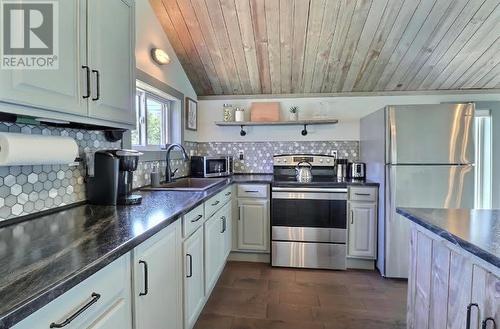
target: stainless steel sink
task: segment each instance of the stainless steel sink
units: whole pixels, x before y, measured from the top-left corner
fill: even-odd
[[[227,179],[213,178],[182,178],[168,183],[164,183],[157,187],[146,187],[142,190],[157,191],[203,191],[222,183]]]

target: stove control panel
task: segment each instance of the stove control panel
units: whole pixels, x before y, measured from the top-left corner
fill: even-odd
[[[273,164],[275,167],[290,166],[295,166],[301,162],[305,162],[309,163],[313,166],[332,167],[335,165],[335,157],[328,155],[322,155],[300,154],[294,154],[292,155],[275,155],[273,158]]]

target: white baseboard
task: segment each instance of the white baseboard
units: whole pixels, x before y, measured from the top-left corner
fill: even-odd
[[[347,258],[346,263],[348,269],[355,269],[374,270],[375,268],[375,262],[376,261],[367,259],[368,260],[363,259],[349,258]]]
[[[256,253],[238,252],[232,251],[234,252],[231,252],[228,258],[229,261],[238,261],[253,262],[270,263],[270,254],[266,253]]]

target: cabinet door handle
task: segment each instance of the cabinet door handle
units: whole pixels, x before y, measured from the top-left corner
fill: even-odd
[[[354,212],[355,211],[351,210],[351,224],[354,224]]]
[[[192,255],[190,254],[186,254],[186,257],[189,257],[189,274],[186,275],[187,278],[191,278],[193,276],[192,267]]]
[[[491,321],[492,325],[491,329],[495,329],[497,328],[496,325],[495,319],[491,317],[489,317],[485,319],[482,323],[482,329],[488,329],[487,327],[489,321],[490,323]]]
[[[243,212],[242,213],[243,210],[241,206],[239,208],[239,215],[238,220],[241,221],[241,219],[243,215],[242,216]]]
[[[144,291],[139,293],[139,296],[144,296],[148,294],[148,265],[146,261],[141,260],[140,259],[139,264],[143,264],[144,268]]]
[[[218,199],[217,201],[216,201],[212,204],[210,205],[214,206],[218,205],[220,202]]]
[[[227,196],[231,195],[231,192],[227,192],[226,194],[225,192],[225,196]]]
[[[471,312],[473,307],[476,307],[479,313],[479,308],[478,304],[474,303],[470,303],[467,307],[466,327],[466,329],[470,329],[471,323]]]
[[[54,323],[56,322],[51,323],[49,327],[52,328],[62,328],[66,326],[72,322],[75,319],[89,308],[99,300],[101,296],[100,294],[93,292],[91,295],[91,300],[87,303],[84,305],[64,321],[60,323]]]
[[[83,96],[84,100],[85,99],[90,97],[91,84],[90,83],[91,78],[90,73],[90,69],[88,66],[84,65],[85,66],[81,66],[83,67],[81,68],[86,70],[86,95]]]
[[[93,101],[96,101],[100,99],[100,74],[98,70],[92,70],[92,73],[95,73],[96,77],[96,97],[92,98]]]
[[[219,233],[224,233],[226,230],[226,217],[224,216],[221,217],[222,223],[222,231]]]
[[[199,221],[203,216],[204,215],[198,215],[195,219],[191,220],[191,224],[192,223]]]

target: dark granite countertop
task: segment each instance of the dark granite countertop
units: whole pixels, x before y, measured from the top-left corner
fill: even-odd
[[[414,222],[460,247],[470,253],[480,258],[496,267],[500,268],[500,210],[480,209],[440,209],[418,208],[398,208],[397,212]]]
[[[168,191],[154,192],[144,191],[136,192],[143,196],[142,204],[131,206],[98,206],[85,204],[0,228],[0,328],[8,328],[42,307],[144,241],[232,183],[233,179],[229,178],[223,183],[203,192]]]

